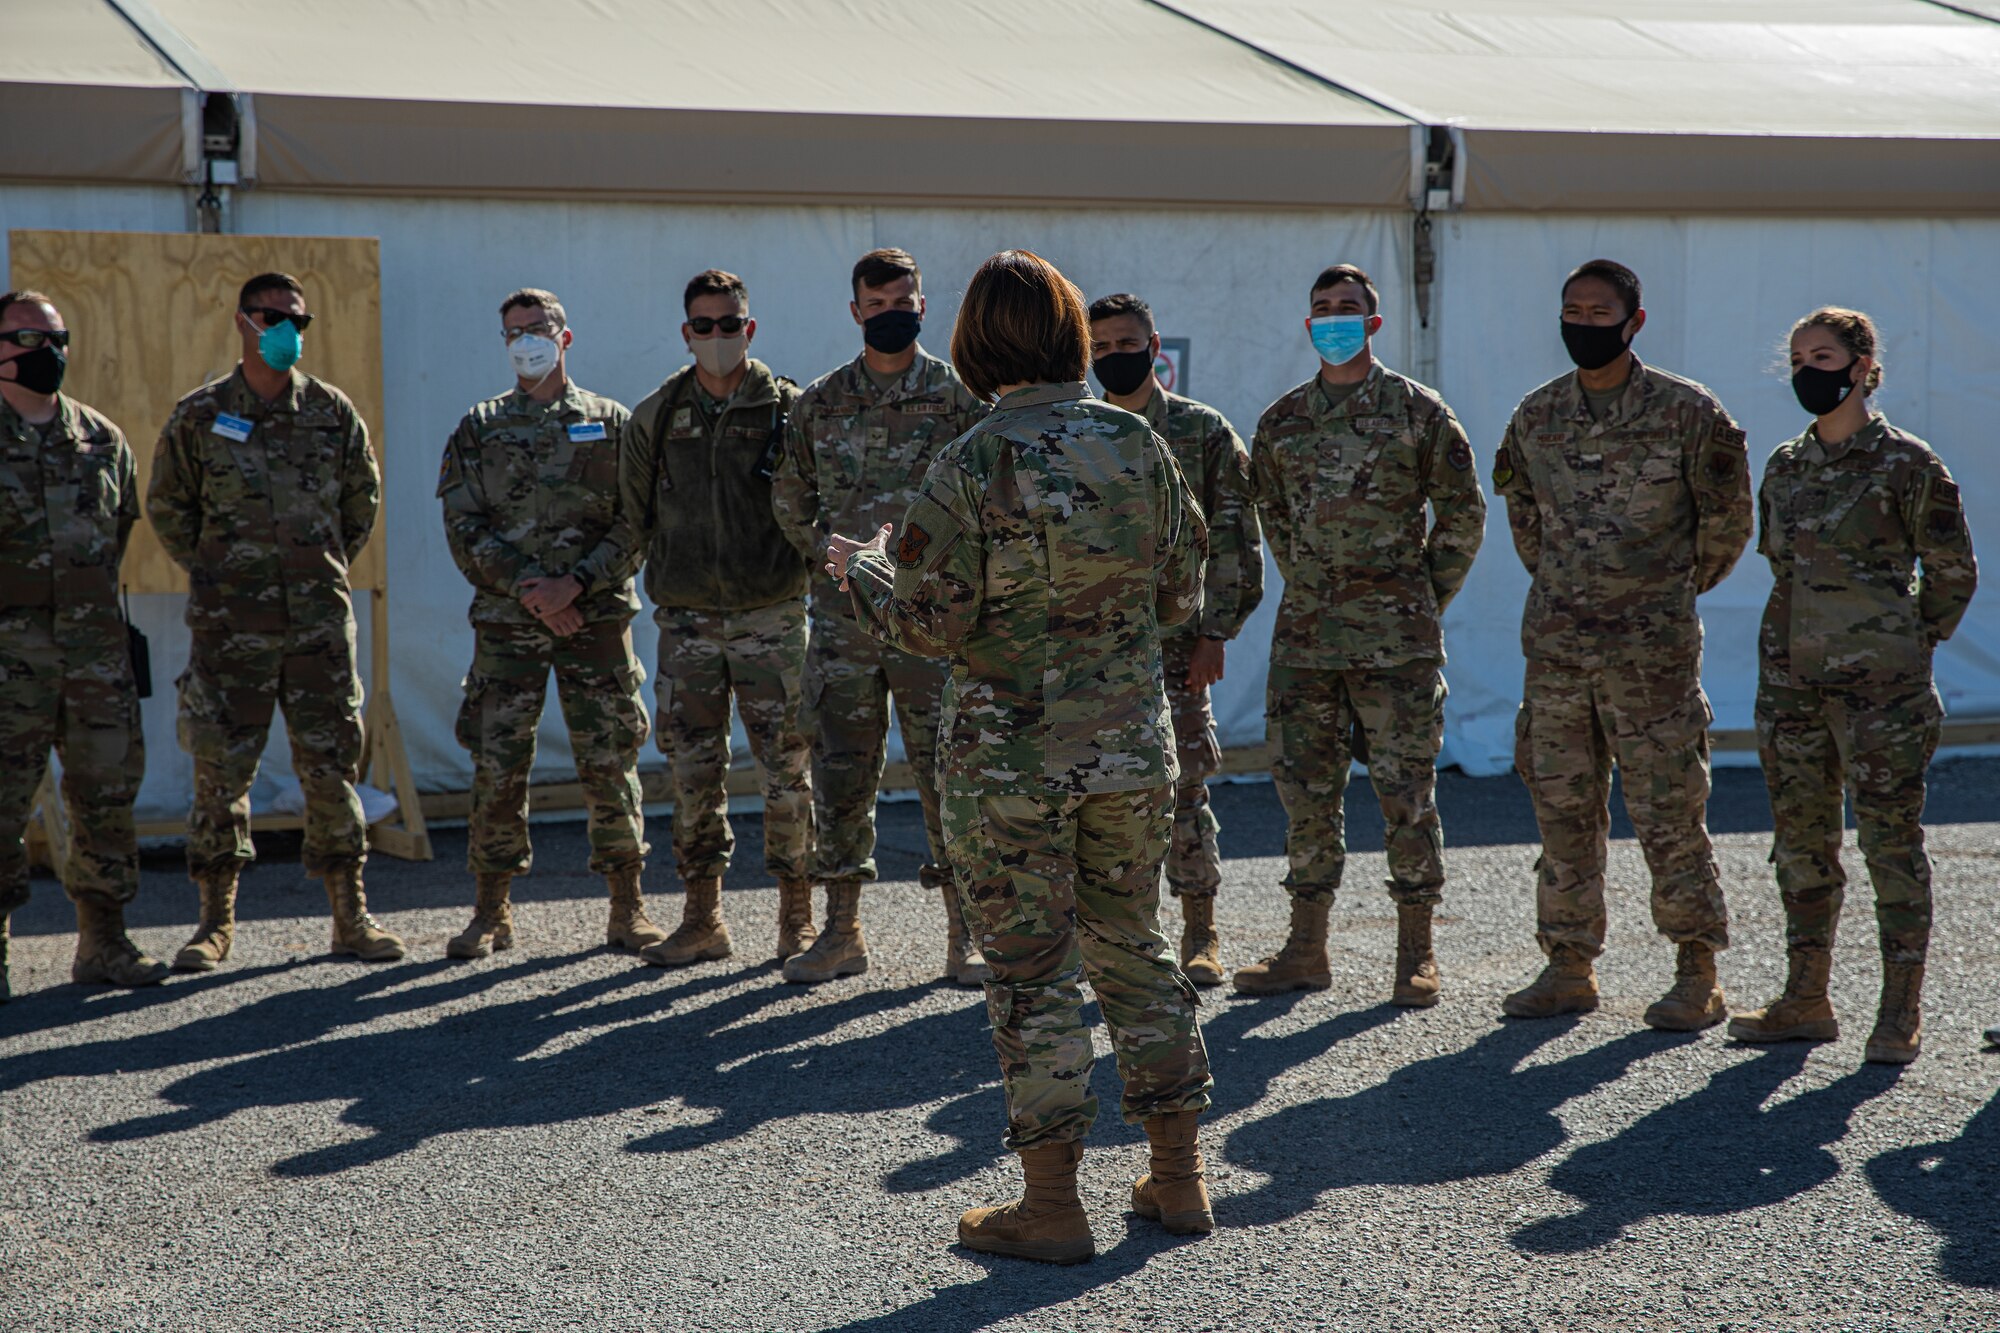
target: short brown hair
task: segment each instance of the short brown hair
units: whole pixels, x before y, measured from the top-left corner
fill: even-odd
[[[983,263],[969,282],[959,309],[951,342],[952,359],[962,381],[975,396],[990,400],[1003,385],[1082,382],[1089,367],[1089,324],[1081,291],[1051,264],[1030,251],[1016,249],[999,252]]]
[[[546,312],[560,329],[567,326],[566,313],[559,299],[551,292],[543,289],[521,288],[507,296],[498,311],[503,320],[508,313],[515,308],[540,309]]]
[[[879,288],[905,276],[913,277],[917,287],[921,289],[921,271],[914,258],[909,252],[899,248],[878,248],[862,256],[853,267],[851,280],[854,294],[858,300],[861,286]]]
[[[1355,283],[1364,290],[1367,310],[1370,316],[1379,312],[1379,292],[1367,274],[1356,265],[1343,263],[1325,268],[1314,281],[1309,295],[1346,283]]]
[[[8,309],[15,304],[33,304],[46,305],[52,309],[56,308],[52,299],[42,292],[31,289],[20,289],[0,294],[0,321],[4,321]]]
[[[243,284],[239,292],[239,308],[247,307],[252,298],[268,291],[287,290],[304,298],[304,290],[299,280],[288,274],[280,272],[266,272],[252,277]]]
[[[1642,306],[1642,283],[1637,274],[1629,267],[1616,261],[1600,258],[1588,261],[1574,269],[1564,281],[1561,291],[1564,297],[1575,281],[1584,278],[1594,278],[1611,286],[1625,306],[1628,321]]]
[[[1090,304],[1088,311],[1089,323],[1094,324],[1102,320],[1125,316],[1132,316],[1138,319],[1149,334],[1155,331],[1155,319],[1150,305],[1136,294],[1128,293],[1117,293],[1098,298]]]
[[[1876,360],[1861,387],[1864,395],[1873,393],[1880,385],[1884,374],[1879,355],[1880,336],[1876,326],[1870,316],[1858,310],[1842,307],[1829,306],[1816,309],[1793,325],[1792,334],[1809,327],[1826,328],[1850,355],[1857,358],[1865,356]]]
[[[688,310],[695,298],[705,295],[728,295],[736,297],[747,309],[747,286],[738,275],[719,269],[709,269],[699,273],[689,280],[684,290],[684,315]]]

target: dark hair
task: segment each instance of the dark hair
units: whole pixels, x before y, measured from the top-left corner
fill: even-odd
[[[684,315],[688,310],[695,298],[706,295],[727,295],[736,297],[747,307],[747,286],[738,275],[719,269],[709,269],[699,273],[689,280],[684,290]]]
[[[1808,327],[1826,328],[1850,355],[1857,358],[1864,356],[1877,360],[1861,385],[1864,395],[1873,393],[1881,384],[1884,372],[1879,357],[1880,336],[1876,326],[1868,315],[1858,310],[1842,307],[1829,306],[1816,309],[1793,325],[1793,335]]]
[[[20,289],[0,294],[0,321],[4,320],[7,311],[13,304],[37,304],[46,305],[54,309],[54,302],[42,292],[31,289]]]
[[[1081,291],[1051,264],[1030,251],[1016,249],[999,252],[983,263],[969,282],[959,308],[951,342],[952,359],[962,381],[975,396],[989,400],[1003,385],[1082,382],[1089,367],[1089,326]]]
[[[1627,266],[1612,260],[1600,258],[1588,261],[1572,271],[1564,281],[1561,292],[1565,297],[1571,285],[1581,278],[1595,278],[1611,286],[1624,304],[1628,319],[1640,309],[1642,304],[1642,285],[1636,273]]]
[[[1363,289],[1368,314],[1373,315],[1378,312],[1380,303],[1379,292],[1367,274],[1356,265],[1342,263],[1325,268],[1314,281],[1309,295],[1346,283],[1355,283]]]
[[[243,284],[239,292],[238,308],[247,308],[253,297],[269,291],[284,290],[299,295],[303,300],[304,290],[298,279],[288,274],[279,272],[266,272],[252,277]]]
[[[857,301],[862,285],[877,289],[905,276],[913,278],[917,287],[921,289],[921,271],[912,255],[900,248],[878,248],[862,256],[852,268],[851,282]]]
[[[551,317],[559,328],[566,327],[566,313],[559,299],[550,291],[533,288],[520,288],[507,296],[498,311],[503,320],[510,311],[516,308],[541,309]]]
[[[1131,293],[1118,293],[1100,297],[1091,303],[1088,310],[1088,320],[1092,325],[1102,320],[1125,316],[1137,317],[1150,335],[1156,328],[1151,306],[1138,296]]]

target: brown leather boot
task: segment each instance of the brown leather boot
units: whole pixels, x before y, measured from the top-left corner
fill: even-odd
[[[1215,1223],[1205,1184],[1204,1165],[1197,1142],[1197,1110],[1149,1117],[1144,1122],[1150,1145],[1150,1170],[1134,1183],[1131,1210],[1143,1217],[1160,1222],[1172,1234],[1205,1234],[1214,1231]]]
[[[1502,1005],[1504,1014],[1519,1018],[1546,1018],[1568,1013],[1590,1012],[1598,1008],[1599,992],[1591,960],[1568,946],[1557,945],[1551,952],[1544,969],[1529,986],[1505,997]]]
[[[819,934],[810,949],[784,962],[782,978],[789,983],[818,984],[841,976],[865,973],[870,965],[866,943],[858,918],[861,884],[853,881],[839,881],[826,884],[826,929]]]
[[[1675,982],[1664,995],[1646,1010],[1643,1019],[1652,1028],[1668,1031],[1700,1031],[1722,1022],[1727,1016],[1726,999],[1718,984],[1713,950],[1706,943],[1686,942],[1678,946]]]
[[[1432,936],[1433,908],[1430,904],[1399,904],[1397,948],[1392,1004],[1403,1007],[1431,1007],[1439,1001],[1441,981],[1434,954]]]
[[[1922,1033],[1920,1000],[1925,970],[1924,963],[1885,963],[1882,992],[1875,1026],[1866,1043],[1865,1060],[1872,1063],[1906,1064],[1915,1060],[1920,1052]]]
[[[385,929],[368,911],[360,862],[354,862],[330,870],[323,878],[332,913],[331,953],[353,955],[366,962],[398,961],[405,956],[405,944],[399,937]]]
[[[645,911],[641,882],[643,866],[635,865],[608,872],[605,876],[610,896],[610,909],[607,927],[607,943],[610,948],[638,951],[667,941],[668,933],[650,920]]]
[[[72,969],[72,982],[134,988],[159,984],[170,972],[168,965],[143,953],[127,936],[121,905],[89,895],[75,900],[79,937]]]
[[[447,942],[446,955],[455,959],[477,959],[513,947],[514,939],[509,892],[512,875],[505,873],[479,873],[475,876],[476,902],[474,915],[466,928]]]
[[[959,1239],[966,1247],[976,1251],[1066,1265],[1086,1262],[1095,1257],[1094,1238],[1076,1189],[1076,1173],[1084,1152],[1081,1142],[1066,1142],[1019,1150],[1024,1176],[1023,1198],[1007,1205],[969,1210],[959,1220]]]
[[[1279,952],[1256,963],[1239,969],[1234,975],[1234,987],[1241,994],[1278,994],[1298,989],[1323,990],[1331,986],[1330,963],[1326,947],[1331,901],[1311,902],[1294,897],[1291,902],[1291,925],[1287,941]]]
[[[1729,1021],[1727,1035],[1736,1040],[1756,1044],[1796,1040],[1827,1041],[1838,1039],[1838,1025],[1828,997],[1830,950],[1823,948],[1795,948],[1788,951],[1788,978],[1782,995],[1764,1008],[1737,1015]]]
[[[802,877],[780,877],[779,884],[778,934],[776,956],[782,962],[803,952],[813,944],[818,935],[812,916],[812,881]]]
[[[733,950],[730,934],[721,914],[721,876],[705,876],[686,880],[682,921],[665,940],[639,950],[641,959],[650,964],[663,967],[676,967],[729,957]]]
[[[991,971],[979,948],[971,942],[960,907],[957,888],[951,883],[941,887],[946,914],[947,942],[944,977],[960,986],[980,986],[991,979]]]
[[[234,908],[238,885],[238,867],[231,865],[223,869],[212,870],[194,878],[199,894],[201,916],[196,933],[177,953],[172,964],[175,971],[202,972],[213,970],[228,957],[233,940]]]
[[[1211,987],[1220,985],[1225,978],[1219,959],[1219,942],[1214,919],[1215,896],[1211,895],[1182,895],[1180,899],[1184,920],[1180,951],[1182,971],[1196,986]]]

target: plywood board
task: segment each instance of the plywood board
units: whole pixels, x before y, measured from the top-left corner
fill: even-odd
[[[379,462],[384,452],[382,393],[379,242],[373,238],[15,230],[10,233],[11,286],[44,291],[55,301],[73,335],[65,392],[109,415],[126,432],[136,455],[142,489],[148,482],[157,437],[179,397],[234,368],[242,351],[233,315],[241,282],[259,272],[282,271],[299,278],[315,321],[306,337],[301,368],[345,390],[367,424]],[[121,573],[126,589],[138,593],[186,591],[185,576],[166,555],[147,523],[135,530]],[[371,540],[352,572],[353,587],[372,590],[384,588],[384,521],[379,519]]]

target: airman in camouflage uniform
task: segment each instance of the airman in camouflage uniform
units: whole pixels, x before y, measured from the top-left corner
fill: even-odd
[[[62,792],[72,831],[64,884],[79,916],[73,980],[127,986],[157,984],[167,967],[142,953],[127,936],[122,913],[140,886],[132,809],[145,769],[139,705],[126,625],[118,610],[118,566],[139,511],[134,457],[120,429],[100,413],[60,393],[69,332],[54,306],[40,292],[18,291],[0,295],[0,746],[9,759],[0,768],[0,1003],[9,998],[7,918],[28,902],[30,878],[23,833],[53,745],[62,760]]]
[[[1505,496],[1514,546],[1533,579],[1522,624],[1527,680],[1517,722],[1517,765],[1533,799],[1544,844],[1538,867],[1538,941],[1550,961],[1536,982],[1504,1001],[1509,1015],[1535,1018],[1596,1008],[1598,993],[1592,960],[1602,951],[1606,930],[1604,888],[1611,765],[1622,769],[1626,804],[1653,877],[1652,915],[1658,929],[1678,945],[1675,983],[1646,1013],[1647,1024],[1669,1030],[1699,1030],[1720,1021],[1726,1012],[1713,954],[1727,945],[1727,914],[1706,821],[1709,707],[1700,685],[1702,630],[1694,599],[1720,583],[1745,548],[1753,522],[1744,434],[1706,387],[1639,363],[1628,344],[1644,320],[1637,278],[1621,264],[1592,260],[1564,284],[1563,338],[1580,368],[1529,393],[1515,410],[1494,463],[1494,488]]]
[[[946,843],[992,971],[987,1002],[1009,1110],[1008,1146],[1022,1154],[1029,1187],[1022,1204],[965,1214],[960,1239],[976,1248],[1069,1263],[1090,1257],[1094,1246],[1073,1182],[1097,1103],[1090,1092],[1091,1038],[1082,1021],[1086,976],[1103,1011],[1125,1085],[1124,1116],[1155,1134],[1186,1131],[1178,1182],[1200,1189],[1193,1120],[1209,1103],[1210,1077],[1196,1019],[1196,997],[1158,926],[1158,896],[1178,777],[1159,646],[1159,625],[1181,623],[1199,608],[1204,521],[1171,454],[1140,418],[1089,399],[1082,382],[1048,382],[1047,366],[1074,341],[1074,375],[1083,374],[1087,335],[1081,298],[1051,267],[1021,251],[990,259],[969,286],[955,336],[954,359],[974,392],[1014,383],[989,417],[938,455],[888,550],[886,531],[864,549],[837,539],[830,554],[866,631],[917,655],[949,657],[940,761]],[[983,322],[995,268],[1008,263],[1067,287],[1075,320],[1017,353],[1020,365],[995,372],[967,362],[967,329]],[[1166,1203],[1170,1227],[1210,1228],[1204,1192],[1198,1208]],[[1162,1214],[1150,1191],[1138,1206]]]
[[[804,685],[812,744],[816,842],[812,878],[827,884],[827,927],[807,952],[786,961],[784,975],[790,981],[817,982],[866,970],[867,954],[857,909],[861,884],[875,879],[875,808],[882,769],[891,695],[921,805],[930,852],[919,879],[946,904],[946,978],[975,986],[986,979],[985,965],[967,936],[940,831],[935,760],[944,663],[911,655],[872,638],[857,626],[848,599],[828,582],[815,590]],[[866,533],[902,517],[935,453],[982,418],[987,410],[964,389],[949,364],[928,354],[915,341],[923,310],[920,271],[907,252],[880,249],[862,257],[854,269],[852,313],[868,345],[856,359],[807,386],[794,409],[771,492],[778,520],[803,558],[816,564],[833,532]],[[855,931],[840,929],[851,917]]]
[[[438,488],[452,554],[476,592],[470,611],[476,645],[456,732],[475,760],[468,859],[478,889],[474,919],[446,948],[452,957],[476,958],[513,945],[509,880],[529,870],[528,788],[548,678],[552,669],[586,801],[592,870],[606,877],[612,903],[606,938],[613,948],[642,949],[668,938],[645,914],[640,881],[647,852],[636,758],[650,730],[628,623],[640,607],[630,575],[636,561],[618,521],[618,451],[629,413],[621,404],[579,388],[567,377],[566,350],[573,337],[560,302],[549,292],[524,288],[508,296],[500,311],[517,388],[469,411],[446,446]]]
[[[1343,797],[1353,758],[1364,758],[1384,816],[1390,893],[1400,925],[1391,999],[1404,1006],[1434,1005],[1441,989],[1430,930],[1445,878],[1435,788],[1445,694],[1441,616],[1469,573],[1483,538],[1485,506],[1469,444],[1453,412],[1434,391],[1375,362],[1366,340],[1380,327],[1379,298],[1365,274],[1348,264],[1323,271],[1314,284],[1310,320],[1324,369],[1265,410],[1252,443],[1253,485],[1285,585],[1272,643],[1267,712],[1277,740],[1272,772],[1287,815],[1292,931],[1280,952],[1235,974],[1236,989],[1254,994],[1329,987],[1328,918],[1345,864]],[[1330,341],[1326,329],[1341,329],[1344,342]]]
[[[645,582],[660,630],[656,692],[657,740],[671,762],[674,852],[687,893],[682,922],[667,940],[640,951],[645,961],[668,967],[728,956],[732,946],[720,909],[721,880],[734,846],[726,809],[732,695],[763,779],[765,862],[781,888],[778,957],[790,957],[812,943],[808,870],[812,832],[810,746],[800,728],[800,681],[805,659],[807,567],[772,513],[771,480],[799,390],[745,352],[755,329],[741,278],[711,269],[689,281],[682,332],[697,360],[673,374],[635,408],[623,432],[619,478],[623,516],[645,556]]]
[[[1170,854],[1165,865],[1169,891],[1180,900],[1184,918],[1179,960],[1188,978],[1199,986],[1217,986],[1224,980],[1213,908],[1221,882],[1220,825],[1211,804],[1207,780],[1221,771],[1222,759],[1210,697],[1210,685],[1222,678],[1226,647],[1261,601],[1264,583],[1263,543],[1256,512],[1249,499],[1250,456],[1229,422],[1215,409],[1162,388],[1154,370],[1161,347],[1150,307],[1136,295],[1124,293],[1097,299],[1090,307],[1093,366],[1110,402],[1142,416],[1173,452],[1207,519],[1209,544],[1200,613],[1163,632],[1164,669],[1180,767]]]
[[[305,806],[304,869],[324,881],[333,915],[332,950],[373,962],[401,958],[405,946],[368,914],[362,881],[367,829],[355,787],[363,750],[362,697],[348,569],[366,544],[380,510],[381,478],[364,423],[341,390],[296,369],[306,312],[301,288],[287,275],[266,273],[244,284],[235,318],[245,351],[237,370],[190,393],[177,404],[158,441],[146,509],[165,549],[188,573],[191,656],[179,684],[179,739],[195,763],[195,793],[188,824],[188,869],[200,892],[202,924],[174,961],[181,970],[209,970],[226,958],[233,938],[235,896],[240,869],[253,858],[248,797],[276,708],[283,708]]]
[[[1921,1040],[1920,996],[1931,925],[1931,868],[1921,826],[1926,770],[1939,742],[1943,709],[1932,679],[1935,647],[1954,632],[1975,593],[1977,569],[1957,484],[1930,446],[1871,411],[1865,399],[1879,381],[1875,326],[1858,312],[1834,308],[1814,312],[1793,331],[1793,353],[1801,402],[1813,397],[1815,373],[1831,381],[1832,392],[1811,402],[1819,420],[1772,453],[1759,494],[1760,542],[1775,579],[1762,620],[1756,722],[1774,820],[1773,860],[1787,918],[1788,983],[1782,996],[1764,1009],[1733,1018],[1729,1033],[1743,1041],[1832,1040],[1839,1032],[1827,994],[1830,957],[1846,879],[1839,860],[1845,791],[1852,789],[1860,843],[1875,893],[1884,982],[1878,1021],[1866,1047],[1868,1060],[1903,1064],[1917,1057]]]

